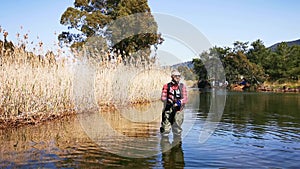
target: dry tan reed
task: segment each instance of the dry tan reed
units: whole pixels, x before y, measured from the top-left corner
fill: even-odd
[[[169,80],[169,70],[159,69],[153,66],[149,67],[130,66],[126,66],[122,64],[115,65],[91,64],[84,65],[86,69],[82,70],[75,65],[81,61],[73,62],[68,62],[65,60],[58,60],[59,57],[52,52],[48,52],[45,56],[38,56],[21,48],[16,47],[13,52],[0,55],[1,60],[0,69],[0,128],[12,125],[16,126],[20,124],[35,124],[45,120],[60,117],[74,112],[79,105],[75,100],[80,96],[74,94],[83,93],[81,101],[85,104],[95,101],[97,106],[106,105],[141,103],[148,102],[159,99],[161,89],[162,85]],[[81,82],[94,82],[92,83],[84,83],[82,86]],[[92,85],[90,88],[85,84]],[[91,73],[93,76],[86,76]],[[82,79],[78,82],[76,79]],[[89,99],[94,97],[94,100]]]

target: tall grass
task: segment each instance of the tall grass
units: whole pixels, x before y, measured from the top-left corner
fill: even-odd
[[[144,103],[159,99],[162,85],[170,80],[169,74],[169,70],[161,69],[155,66],[150,67],[130,66],[126,66],[122,64],[109,66],[101,64],[96,64],[85,63],[79,60],[75,62],[57,59],[60,55],[55,55],[51,52],[43,56],[38,56],[24,50],[16,47],[13,52],[8,53],[2,50],[0,56],[1,60],[0,71],[0,119],[1,123],[0,128],[12,123],[17,125],[21,119],[27,123],[38,123],[53,117],[53,118],[76,112],[78,107],[94,106],[111,105],[124,105],[136,103]]]
[[[12,64],[3,64],[0,68],[0,81],[1,85],[0,90],[0,98],[1,116],[7,118],[21,117],[22,116],[39,113],[61,113],[72,110],[74,106],[72,102],[70,86],[72,85],[72,78],[73,76],[71,70],[64,66],[59,64],[55,66],[32,67],[30,64],[20,64],[14,63]]]

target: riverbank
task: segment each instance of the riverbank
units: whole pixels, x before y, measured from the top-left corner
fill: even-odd
[[[231,84],[226,87],[228,90],[233,91],[246,91],[265,92],[283,92],[296,93],[300,93],[300,81],[296,82],[288,82],[284,83],[272,82],[264,82],[263,84],[257,85],[252,85],[246,86],[235,84]],[[198,87],[197,83],[199,82],[195,81],[187,81],[187,86],[192,88],[196,88]],[[208,89],[209,87],[205,88]]]
[[[261,85],[257,87],[257,91],[266,92],[292,92],[299,93],[300,91],[300,83],[299,81],[297,82],[292,82],[294,83],[288,82],[284,83],[270,82],[266,82]]]
[[[9,128],[15,128],[27,125],[36,125],[43,124],[43,123],[65,118],[66,117],[73,116],[76,114],[73,110],[73,112],[53,113],[32,113],[24,115],[14,116],[9,118],[1,117],[0,118],[0,130],[6,129]]]

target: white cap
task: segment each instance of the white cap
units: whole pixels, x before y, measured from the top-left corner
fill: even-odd
[[[171,72],[171,76],[177,75],[181,75],[179,71],[178,70],[174,70]]]

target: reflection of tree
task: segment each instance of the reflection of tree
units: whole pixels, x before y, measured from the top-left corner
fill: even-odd
[[[184,154],[182,149],[182,145],[181,138],[174,138],[174,139],[171,145],[168,137],[163,137],[161,140],[162,157],[163,165],[165,169],[180,168],[184,168],[185,163],[184,160]]]
[[[205,114],[209,113],[210,105],[211,97],[211,93],[209,92],[202,92],[204,93],[200,93],[199,98],[200,102],[199,100],[199,112],[201,112]]]
[[[237,137],[249,137],[262,138],[267,131],[268,133],[271,127],[277,127],[281,128],[292,127],[299,128],[300,124],[299,125],[300,117],[298,112],[299,110],[299,96],[295,95],[281,94],[270,94],[262,93],[258,94],[248,93],[239,94],[235,93],[231,93],[227,98],[226,102],[226,106],[224,112],[222,121],[232,124],[232,130]],[[284,133],[280,137],[284,138]]]

